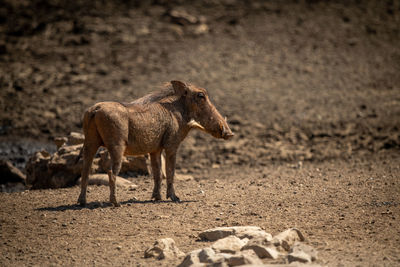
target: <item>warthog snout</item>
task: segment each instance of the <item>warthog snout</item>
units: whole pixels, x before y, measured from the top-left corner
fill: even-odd
[[[203,106],[201,112],[197,117],[200,124],[204,127],[202,130],[208,133],[217,138],[221,138],[227,140],[234,136],[233,132],[231,130],[228,125],[226,118],[224,119],[218,111],[208,99],[207,104]]]
[[[223,124],[221,124],[221,137],[226,140],[227,140],[233,137],[234,135],[234,134],[229,127],[230,126],[226,126]]]
[[[214,106],[212,106],[211,110],[213,115],[210,119],[211,123],[209,124],[210,126],[210,131],[209,131],[213,136],[217,138],[221,138],[226,140],[232,138],[234,135],[230,128],[229,127],[227,121],[227,117],[223,118]],[[218,124],[218,127],[213,126]],[[214,129],[217,128],[217,130]]]

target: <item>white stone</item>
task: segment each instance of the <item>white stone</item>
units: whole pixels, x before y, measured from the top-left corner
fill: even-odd
[[[271,244],[269,245],[263,245],[262,242],[255,242],[252,240],[251,240],[242,248],[243,252],[245,250],[251,250],[255,252],[259,258],[264,258],[277,259],[280,255],[280,253],[276,250],[275,246]]]
[[[173,259],[185,256],[185,254],[175,245],[175,241],[173,239],[169,238],[164,238],[156,241],[152,247],[147,249],[145,252],[145,258],[154,257],[158,259],[158,260],[165,259]]]
[[[216,254],[210,258],[209,258],[207,262],[206,261],[207,266],[227,266],[226,261],[227,255],[226,257],[225,253],[218,253]]]
[[[247,244],[248,239],[239,239],[238,237],[234,236],[227,236],[227,237],[220,239],[213,244],[212,247],[216,252],[230,253],[233,254],[238,251],[240,251],[243,246]]]
[[[277,264],[279,263],[273,264],[274,263],[268,264],[249,264],[241,265],[241,267],[322,267],[321,265],[313,263],[309,264],[311,263],[306,264],[298,262],[293,262],[289,264]]]
[[[226,259],[226,261],[229,266],[241,266],[247,264],[256,265],[260,265],[263,263],[262,262],[253,251],[249,250],[245,251],[244,251],[228,256]]]
[[[259,227],[253,226],[245,226],[243,227],[236,227],[235,230],[235,236],[236,236],[242,239],[243,238],[253,239],[256,238],[263,238],[267,240],[268,241],[272,240],[272,235],[266,232]]]
[[[234,234],[234,230],[233,227],[217,227],[219,228],[215,228],[204,231],[203,232],[199,234],[199,236],[202,240],[215,241],[222,238],[229,236]]]
[[[215,252],[212,248],[208,247],[207,248],[201,249],[199,253],[198,254],[199,261],[203,263],[208,262],[210,262],[210,258],[211,259],[215,256]]]
[[[300,259],[299,261],[305,262],[307,259],[307,262],[313,261],[317,260],[317,255],[318,253],[316,249],[310,246],[303,243],[297,242],[295,242],[291,250],[290,251],[290,255],[289,253],[290,258],[295,259]],[[303,253],[308,255],[310,257],[303,255]]]
[[[272,241],[275,246],[279,246],[283,247],[286,251],[289,251],[293,244],[297,241],[304,241],[305,239],[301,232],[297,229],[295,228],[290,228],[286,230],[273,237]]]
[[[289,263],[296,261],[304,263],[309,263],[313,260],[311,260],[311,256],[303,251],[296,251],[298,252],[293,252],[288,255],[288,259]]]
[[[202,266],[206,264],[204,262],[203,265],[201,265],[199,257],[199,253],[203,250],[202,249],[198,249],[193,251],[192,251],[186,255],[182,262],[177,266],[180,267],[187,267],[192,266],[190,267],[198,266]]]
[[[225,261],[227,257],[232,254],[220,253],[215,253],[215,252],[212,248],[208,247],[207,248],[199,249],[193,251],[187,254],[183,261],[182,262],[178,267],[188,267],[188,266],[192,267],[197,266],[227,266],[225,262]]]

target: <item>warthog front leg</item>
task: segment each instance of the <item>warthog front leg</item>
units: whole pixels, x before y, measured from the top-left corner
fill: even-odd
[[[153,199],[157,201],[161,200],[161,195],[160,191],[161,185],[161,151],[157,151],[159,152],[151,153],[150,155],[151,161],[151,165],[154,181],[154,186],[152,195],[152,199]]]
[[[167,189],[167,198],[169,198],[173,201],[176,202],[180,202],[180,200],[178,196],[176,196],[173,183],[174,183],[175,166],[176,160],[176,150],[174,151],[166,151],[166,169]]]

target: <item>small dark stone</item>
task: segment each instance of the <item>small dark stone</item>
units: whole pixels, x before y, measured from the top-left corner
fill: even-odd
[[[20,92],[24,90],[24,88],[18,84],[16,83],[14,83],[13,87],[15,90],[16,91]]]

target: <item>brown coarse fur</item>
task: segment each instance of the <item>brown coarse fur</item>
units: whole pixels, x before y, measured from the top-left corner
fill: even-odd
[[[81,192],[78,201],[82,205],[86,205],[86,195],[89,172],[93,158],[100,146],[106,147],[110,155],[111,163],[108,171],[110,190],[110,202],[116,206],[120,206],[116,198],[115,185],[116,177],[120,171],[122,155],[137,155],[150,154],[152,173],[154,177],[154,186],[152,198],[156,200],[161,200],[160,188],[161,184],[161,153],[165,150],[166,161],[167,197],[174,201],[181,201],[175,194],[173,183],[177,149],[192,128],[197,128],[209,133],[215,137],[227,139],[234,136],[226,121],[211,102],[205,89],[201,88],[178,81],[172,81],[166,89],[145,96],[129,103],[107,102],[101,102],[94,105],[85,112],[83,120],[83,128],[85,139],[82,154],[84,162],[82,172]]]

